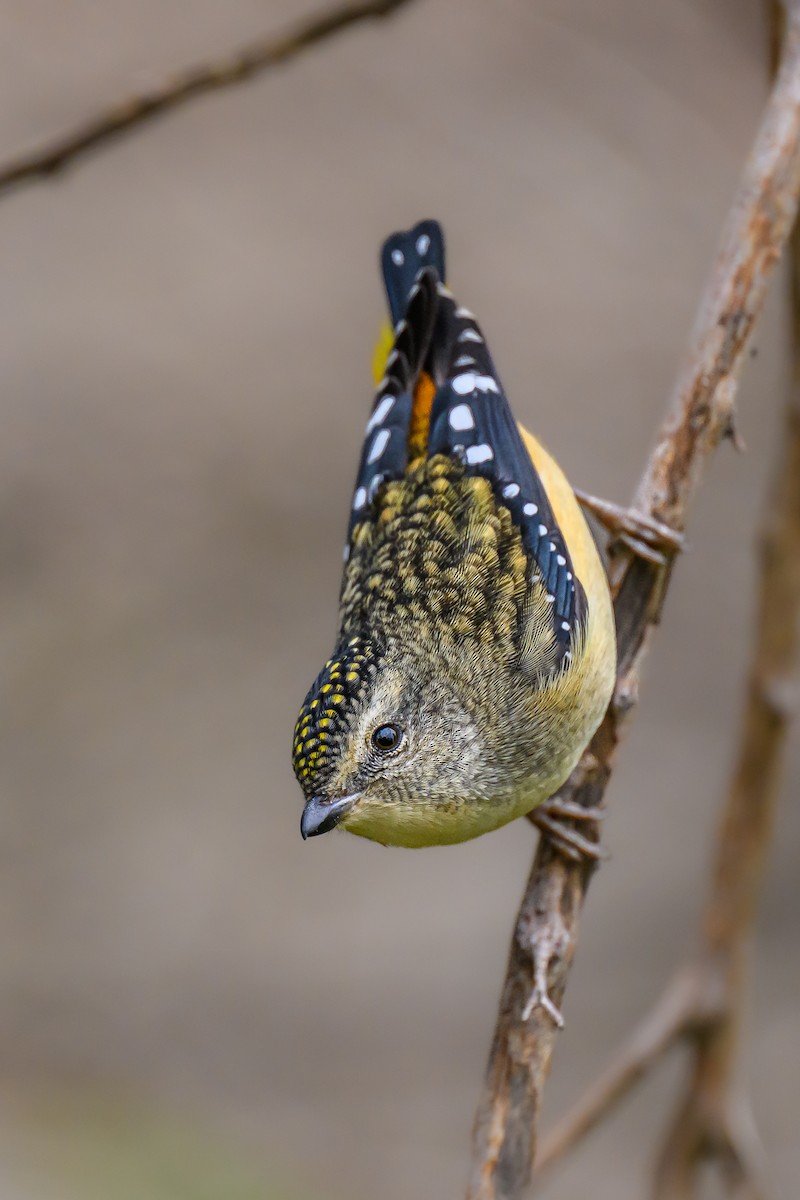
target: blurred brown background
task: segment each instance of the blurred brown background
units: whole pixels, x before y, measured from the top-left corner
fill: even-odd
[[[463,1189],[470,1124],[488,1049],[510,930],[535,838],[522,822],[461,848],[394,852],[342,835],[303,845],[288,746],[297,706],[331,643],[346,512],[371,386],[368,362],[383,303],[375,262],[380,237],[425,215],[446,223],[454,288],[482,319],[517,412],[556,452],[575,483],[620,502],[630,495],[664,404],[766,90],[765,32],[759,0],[419,0],[392,23],[362,27],[243,89],[202,100],[95,157],[60,182],[17,193],[0,204],[1,318],[0,556],[2,685],[0,937],[0,1196],[5,1200],[459,1197]],[[611,795],[606,837],[614,856],[592,887],[548,1101],[551,1117],[575,1094],[656,993],[692,934],[715,817],[736,737],[753,581],[751,548],[786,385],[784,322],[776,288],[740,396],[745,458],[723,447],[708,473]],[[217,53],[308,10],[288,0],[6,0],[0,7],[0,150],[17,152],[179,65]],[[795,747],[761,911],[746,1068],[776,1181],[789,1197],[799,1172],[797,884],[800,760]],[[546,1196],[641,1197],[654,1142],[680,1075],[672,1062],[548,1186]]]

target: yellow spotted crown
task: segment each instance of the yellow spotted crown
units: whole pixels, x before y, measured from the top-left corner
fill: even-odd
[[[324,667],[309,691],[296,724],[293,746],[293,765],[295,774],[307,796],[322,791],[332,764],[332,750],[340,743],[342,736],[377,669],[377,657],[373,643],[356,636],[341,645]]]

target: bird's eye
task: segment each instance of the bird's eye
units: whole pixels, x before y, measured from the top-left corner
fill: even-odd
[[[389,752],[395,749],[399,746],[402,735],[401,731],[397,726],[390,724],[386,724],[378,727],[373,731],[372,738],[372,745],[379,751],[383,753]]]

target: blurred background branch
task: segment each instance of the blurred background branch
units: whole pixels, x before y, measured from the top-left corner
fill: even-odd
[[[247,82],[267,69],[277,66],[361,21],[391,16],[410,0],[362,0],[334,6],[299,22],[286,33],[257,39],[223,56],[181,70],[154,87],[131,96],[101,112],[76,128],[35,150],[0,164],[0,194],[18,186],[58,175],[83,156],[141,125],[203,94]]]
[[[740,1004],[743,957],[753,915],[765,844],[769,834],[786,720],[782,705],[787,654],[793,650],[797,578],[798,460],[795,447],[782,468],[771,522],[765,539],[759,631],[741,758],[721,833],[713,894],[705,920],[705,953],[692,983],[681,977],[575,1116],[557,1130],[547,1152],[551,1163],[572,1139],[571,1128],[582,1127],[635,1082],[676,1037],[692,1030],[697,1047],[693,1082],[657,1171],[659,1200],[675,1200],[685,1196],[698,1159],[714,1149],[734,1182],[749,1184],[753,1176],[743,1144],[743,1118],[732,1102],[731,1071]],[[800,189],[800,4],[791,4],[783,60],[722,241],[722,249],[695,325],[690,353],[634,502],[638,513],[681,530],[705,459],[725,436],[735,437],[734,396],[749,334],[762,305],[767,284],[794,222]],[[592,872],[591,865],[568,863],[542,838],[517,918],[488,1069],[474,1128],[469,1200],[513,1200],[527,1185],[535,1152],[537,1123],[557,1030],[547,1005],[561,1003],[576,944],[579,915]],[[636,701],[639,666],[649,632],[657,620],[670,574],[616,546],[610,563],[619,641],[619,670],[615,702],[562,796],[591,808],[601,802],[613,766],[620,721]],[[798,420],[794,404],[789,417],[794,431]]]

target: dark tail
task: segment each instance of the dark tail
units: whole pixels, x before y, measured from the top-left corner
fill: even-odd
[[[434,267],[439,282],[445,283],[445,253],[443,233],[440,224],[432,219],[419,222],[411,231],[394,233],[382,244],[381,263],[393,324],[397,324],[404,316],[409,294],[420,270],[426,267]]]

